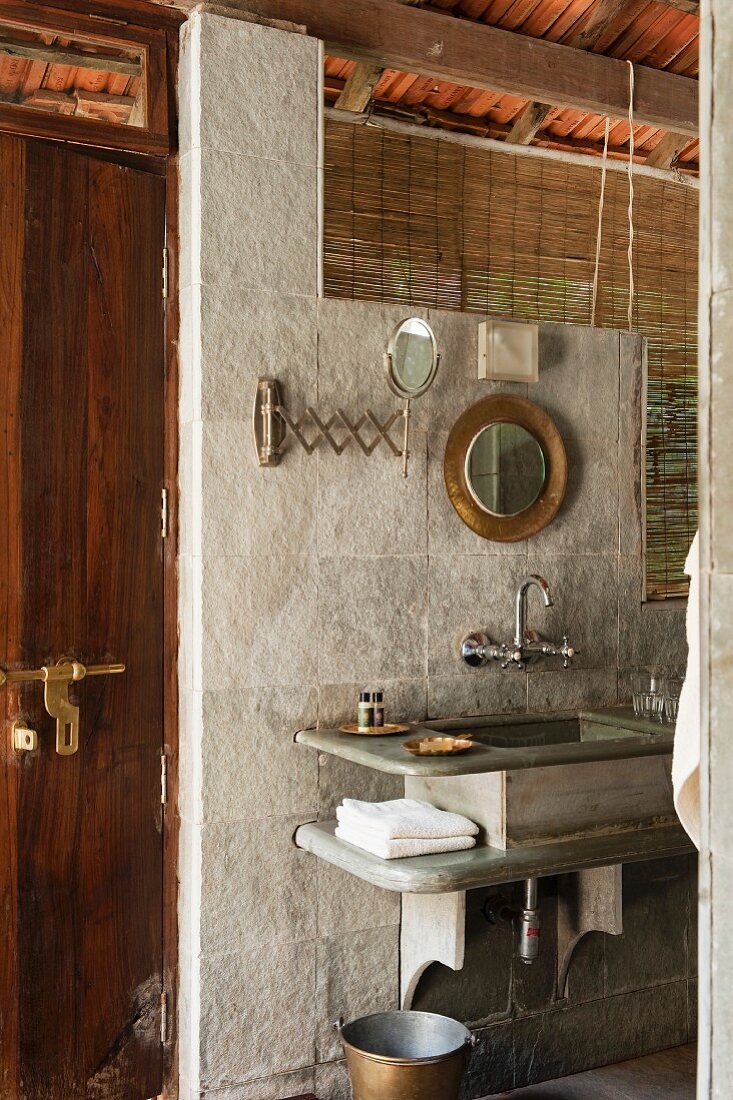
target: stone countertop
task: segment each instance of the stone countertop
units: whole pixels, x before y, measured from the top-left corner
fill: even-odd
[[[455,776],[608,760],[671,754],[674,734],[671,727],[635,717],[630,707],[614,707],[579,712],[551,714],[523,714],[490,716],[492,726],[523,725],[581,718],[580,740],[541,745],[500,747],[478,744],[467,753],[457,756],[420,758],[411,755],[402,747],[405,741],[434,733],[437,720],[414,724],[408,733],[384,736],[344,734],[337,729],[302,730],[294,738],[299,743],[373,769],[391,774],[427,777]],[[476,718],[440,720],[440,729],[450,734],[469,733],[476,725]]]
[[[530,877],[562,873],[615,864],[649,860],[693,852],[695,848],[680,825],[670,825],[556,842],[538,846],[505,851],[482,845],[466,851],[391,860],[381,859],[336,837],[334,833],[336,822],[318,822],[300,826],[294,835],[297,846],[365,881],[385,889],[405,893],[444,893],[497,885]]]

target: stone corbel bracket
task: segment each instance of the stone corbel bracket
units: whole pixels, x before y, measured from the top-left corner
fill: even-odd
[[[623,931],[622,898],[622,864],[607,866],[579,871],[558,877],[557,928],[557,998],[562,999],[566,998],[569,967],[576,946],[588,932],[598,931],[613,935],[621,935]]]
[[[409,1010],[421,976],[431,963],[439,962],[457,971],[463,968],[465,953],[466,891],[439,894],[403,894],[400,948],[400,1003],[403,1010]]]

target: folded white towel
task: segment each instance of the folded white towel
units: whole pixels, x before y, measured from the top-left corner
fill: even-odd
[[[337,837],[382,859],[394,859],[470,849],[476,844],[475,838],[471,836],[460,836],[432,839],[417,838],[405,839],[389,839],[375,835],[374,830],[362,830],[339,824],[334,832]]]
[[[478,825],[461,815],[444,811],[419,800],[405,798],[377,803],[373,803],[346,798],[337,809],[337,817],[340,824],[351,828],[366,829],[385,840],[404,839],[434,839],[441,840],[446,838],[475,836],[478,832]]]

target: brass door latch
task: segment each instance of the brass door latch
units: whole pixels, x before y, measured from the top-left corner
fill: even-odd
[[[48,714],[56,720],[56,752],[61,755],[71,755],[77,752],[79,741],[79,708],[69,700],[69,685],[88,676],[118,674],[125,671],[125,665],[119,663],[87,666],[63,657],[56,665],[47,665],[35,670],[7,671],[0,669],[0,684],[44,681],[44,702]],[[13,748],[17,751],[30,751],[37,746],[37,734],[17,721],[13,726]]]

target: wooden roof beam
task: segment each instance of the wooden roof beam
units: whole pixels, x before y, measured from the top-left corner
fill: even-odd
[[[486,26],[387,0],[238,0],[238,6],[266,17],[305,25],[309,34],[324,41],[329,52],[358,61],[364,61],[500,93],[518,95],[536,101],[596,114],[624,117],[628,111],[629,69],[624,61]],[[639,123],[696,137],[698,132],[698,86],[696,80],[636,65],[635,119]]]
[[[630,0],[600,0],[587,22],[580,31],[576,32],[567,43],[571,47],[590,51],[600,40],[616,18],[629,6]],[[551,105],[531,101],[524,109],[507,137],[507,142],[519,144],[530,144],[543,125],[552,109]]]
[[[668,6],[687,14],[700,15],[700,0],[661,0],[662,3]]]

